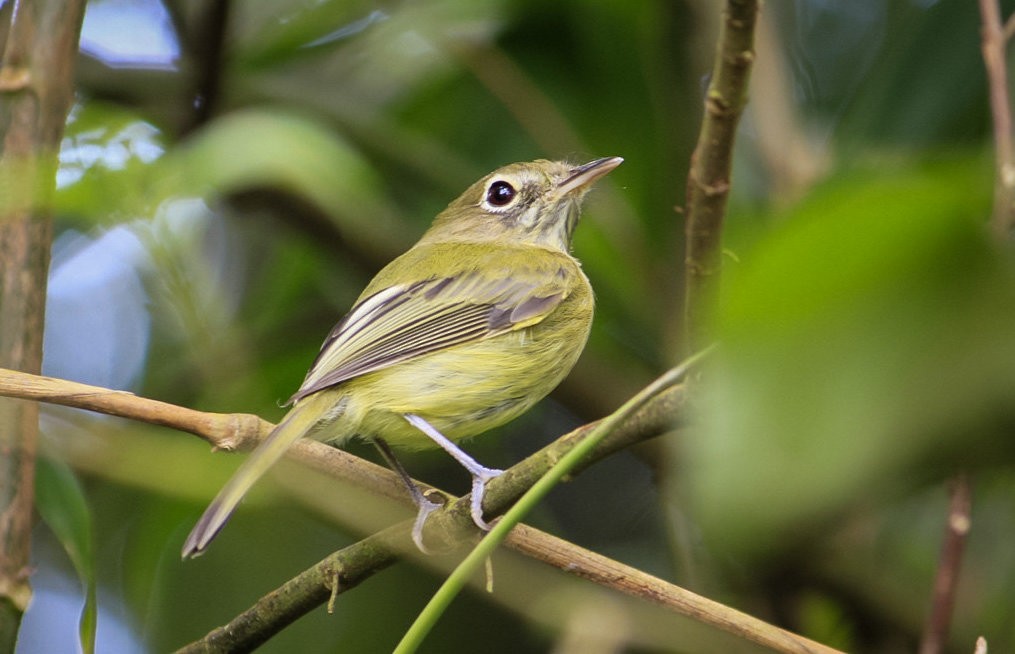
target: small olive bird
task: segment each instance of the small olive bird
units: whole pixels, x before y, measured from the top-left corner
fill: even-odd
[[[579,165],[545,160],[507,165],[480,179],[442,211],[416,245],[378,272],[346,316],[331,331],[298,391],[290,398],[291,410],[243,464],[208,507],[182,546],[184,558],[202,553],[254,483],[299,437],[308,436],[340,445],[355,436],[373,441],[408,484],[420,512],[412,536],[422,550],[422,526],[433,508],[393,458],[389,446],[416,449],[440,446],[472,474],[472,518],[480,528],[490,529],[483,517],[482,500],[486,482],[502,472],[480,465],[454,444],[514,419],[546,395],[571,371],[589,336],[594,306],[592,289],[579,263],[569,252],[583,197],[595,181],[623,163],[618,156]]]

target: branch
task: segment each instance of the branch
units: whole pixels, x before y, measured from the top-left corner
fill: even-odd
[[[384,530],[334,553],[261,598],[251,607],[238,615],[227,624],[213,630],[204,637],[177,650],[177,654],[197,654],[230,653],[253,650],[299,618],[337,595],[353,588],[367,578],[398,561],[397,546],[408,542],[408,521]]]
[[[747,89],[754,56],[754,31],[758,10],[757,0],[727,0],[723,13],[714,67],[705,100],[703,122],[692,158],[688,177],[685,210],[685,348],[687,352],[700,349],[713,340],[705,333],[706,323],[714,306],[721,260],[721,234],[729,194],[733,147],[737,126],[747,100]]]
[[[418,556],[408,538],[411,521],[405,521],[332,554],[263,597],[228,623],[213,630],[204,637],[179,649],[176,654],[209,654],[252,650],[313,609],[327,602],[330,608],[337,596],[355,587],[370,576],[392,565],[403,555]],[[522,524],[514,529],[505,542],[510,549],[544,562],[562,571],[630,596],[644,600],[701,623],[779,652],[798,654],[841,654],[837,650],[783,630],[636,569]],[[467,497],[455,502],[468,512]],[[463,519],[461,527],[468,529],[468,519]]]
[[[991,228],[997,238],[1006,239],[1015,224],[1015,149],[1012,142],[1012,125],[1005,58],[1008,31],[1012,26],[1002,24],[997,0],[979,0],[982,23],[982,50],[988,81],[996,152],[994,202]]]
[[[227,414],[203,412],[155,400],[139,397],[131,393],[4,369],[0,368],[0,396],[32,400],[92,411],[172,428],[199,436],[220,450],[252,450],[275,426],[252,414]],[[408,502],[401,481],[387,469],[316,441],[301,439],[289,449],[288,458],[391,499]]]
[[[934,587],[930,614],[926,624],[919,652],[923,654],[938,654],[944,651],[953,612],[963,554],[971,525],[971,491],[968,477],[961,473],[956,476],[951,485],[950,492],[951,496],[947,522]]]
[[[273,428],[272,424],[252,414],[227,414],[203,412],[137,396],[131,393],[0,368],[0,396],[38,401],[93,411],[173,428],[200,436],[218,449],[233,450],[252,450]],[[286,453],[289,458],[333,477],[410,506],[411,502],[399,478],[387,469],[338,449],[310,439],[300,439]],[[614,431],[578,470],[632,444],[683,426],[686,397],[683,386],[676,386],[656,398]],[[567,434],[527,458],[488,483],[484,506],[489,514],[498,514],[509,506],[557,460],[598,424],[590,423]],[[437,537],[443,520],[438,515],[448,516],[450,525],[471,522],[468,503],[464,500],[448,507],[428,520],[427,534]],[[431,488],[422,482],[416,482],[423,488]]]
[[[701,623],[782,652],[833,652],[837,651],[785,631],[640,571],[525,525],[517,525],[504,542],[509,548],[553,566],[563,571],[633,597],[648,601]],[[246,650],[259,645],[302,615],[329,598],[329,609],[337,595],[361,583],[365,578],[395,562],[401,555],[418,555],[406,539],[412,521],[407,521],[335,553],[267,595],[227,624],[214,630],[202,639],[182,648],[179,652],[228,652]],[[660,418],[674,412],[684,401],[684,387],[673,387],[680,393],[662,393],[607,437],[611,444],[593,448],[594,454],[574,469],[575,473],[627,444],[625,436],[634,437]],[[523,490],[545,475],[546,471],[592,433],[600,421],[573,431],[506,472],[503,476],[516,475],[511,493]],[[470,502],[468,497],[455,499],[449,508],[433,516],[427,524],[428,531],[458,535],[446,544],[462,543],[465,535],[475,531],[470,514]],[[491,511],[499,513],[515,500],[513,495],[493,499]],[[674,400],[678,405],[663,409]],[[534,478],[520,483],[527,474]],[[670,422],[657,425],[664,430]],[[488,493],[495,491],[492,481]]]
[[[751,118],[753,125],[753,146],[761,157],[771,197],[779,205],[788,207],[804,196],[831,169],[831,159],[827,147],[810,138],[801,120],[799,105],[794,102],[789,57],[782,46],[775,21],[771,13],[761,13],[759,19],[756,41],[757,58],[751,77]]]
[[[659,376],[608,416],[600,421],[581,441],[555,461],[492,527],[445,579],[403,636],[394,650],[395,654],[415,652],[460,592],[489,560],[518,524],[553,488],[576,470],[605,438],[614,432],[623,422],[665,391],[681,382],[692,368],[716,348],[710,347],[692,356]]]
[[[4,37],[0,71],[0,305],[0,364],[33,372],[41,369],[45,298],[52,228],[49,203],[54,187],[57,155],[73,93],[73,70],[84,3],[80,0],[43,1],[14,3]],[[37,406],[3,401],[0,405],[0,603],[0,651],[13,651],[22,616],[32,594],[29,579],[30,536],[34,501],[34,467],[38,421]]]
[[[172,428],[199,436],[219,449],[251,449],[269,433],[274,425],[252,414],[227,414],[204,412],[137,396],[133,393],[0,368],[0,396],[31,400],[86,410]]]
[[[199,9],[196,24],[196,36],[186,41],[195,64],[192,94],[185,98],[192,109],[187,115],[183,133],[187,134],[208,122],[219,106],[222,78],[226,68],[226,48],[231,5],[231,0],[213,0]]]
[[[832,652],[836,651],[784,631],[647,574],[527,526],[519,524],[507,539],[508,547],[578,577],[648,601],[717,628],[785,652]],[[307,612],[395,562],[408,546],[408,522],[382,531],[333,554],[270,593],[229,623],[181,651],[232,651],[258,645]],[[221,448],[250,449],[272,429],[270,424],[252,415],[205,413],[104,388],[0,369],[0,395],[42,401],[140,420],[197,434]],[[386,469],[319,442],[303,439],[290,448],[289,457],[330,475],[407,505],[411,504],[398,478]],[[659,395],[621,425],[596,448],[580,469],[632,444],[684,426],[687,398],[684,386],[676,386]],[[594,422],[568,433],[489,482],[484,504],[488,514],[500,514],[557,460],[595,427]],[[427,520],[426,538],[455,544],[457,534],[474,533],[468,499],[449,496],[450,504]]]

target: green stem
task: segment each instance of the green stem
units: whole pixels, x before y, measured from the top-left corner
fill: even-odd
[[[452,601],[508,534],[540,500],[594,449],[617,425],[635,412],[656,395],[679,381],[691,367],[712,351],[713,345],[690,357],[658,378],[605,419],[583,440],[563,457],[538,480],[496,524],[449,576],[427,604],[394,650],[395,654],[408,654],[417,650],[423,640]]]

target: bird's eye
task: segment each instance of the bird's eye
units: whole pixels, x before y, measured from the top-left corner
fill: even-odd
[[[509,183],[502,180],[498,180],[491,184],[487,191],[486,199],[489,204],[494,207],[503,207],[510,203],[515,197],[517,193],[516,189]]]

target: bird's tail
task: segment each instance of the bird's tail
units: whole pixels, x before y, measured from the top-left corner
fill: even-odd
[[[213,500],[190,533],[183,546],[182,556],[186,558],[200,555],[225,524],[241,500],[253,485],[286,451],[293,443],[308,432],[319,420],[321,413],[312,397],[299,404],[290,411],[268,436],[251,454]]]

